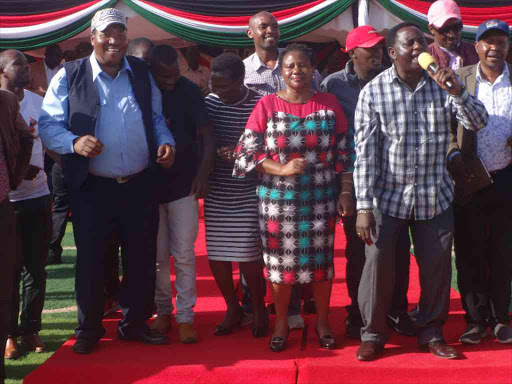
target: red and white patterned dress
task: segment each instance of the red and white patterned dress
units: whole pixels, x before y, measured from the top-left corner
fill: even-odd
[[[267,158],[285,164],[295,158],[304,158],[308,161],[304,174],[284,177],[262,174],[258,185],[260,229],[263,243],[263,254],[269,280],[274,283],[294,284],[326,281],[334,277],[333,254],[336,217],[337,188],[335,175],[353,171],[350,149],[346,140],[347,123],[344,113],[334,95],[316,92],[306,104],[293,104],[281,99],[275,94],[263,97],[253,111],[237,148],[237,158],[233,173],[235,177],[243,177]]]

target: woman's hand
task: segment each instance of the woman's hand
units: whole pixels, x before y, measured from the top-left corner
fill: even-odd
[[[373,245],[372,234],[375,238],[377,237],[376,228],[376,223],[373,212],[369,212],[365,213],[358,213],[356,223],[356,232],[359,238],[368,245]]]
[[[290,176],[304,173],[306,166],[306,159],[302,158],[296,158],[285,164],[281,166],[280,175],[281,176]]]
[[[224,146],[217,149],[217,155],[222,159],[226,161],[233,162],[235,161],[235,146]]]
[[[355,214],[356,210],[356,202],[351,193],[340,193],[338,200],[337,207],[338,213],[342,216],[351,216]]]

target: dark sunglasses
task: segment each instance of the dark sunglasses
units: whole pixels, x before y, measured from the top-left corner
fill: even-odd
[[[434,29],[439,33],[443,35],[445,35],[452,31],[455,33],[458,33],[462,31],[463,27],[463,26],[462,22],[459,22],[459,23],[444,27],[439,29],[435,28]]]

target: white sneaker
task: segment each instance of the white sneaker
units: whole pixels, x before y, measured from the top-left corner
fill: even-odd
[[[294,315],[288,316],[288,322],[289,328],[290,330],[295,329],[301,329],[305,326],[303,318],[298,314],[296,315]]]

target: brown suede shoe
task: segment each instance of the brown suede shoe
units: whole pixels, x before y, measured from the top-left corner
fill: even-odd
[[[438,357],[446,359],[455,359],[460,356],[456,349],[450,346],[443,340],[437,340],[427,344],[428,348],[432,354]]]
[[[20,354],[20,350],[16,338],[8,338],[6,344],[6,346],[4,356],[5,359],[14,359],[18,358]]]
[[[153,322],[150,327],[152,331],[154,331],[162,335],[164,335],[168,333],[171,329],[172,325],[172,316],[170,315],[157,315],[157,316]]]
[[[21,343],[27,351],[33,351],[37,353],[42,353],[46,352],[46,348],[39,335],[35,334],[36,335],[26,335],[21,337]]]
[[[178,325],[179,337],[181,343],[186,344],[193,344],[198,342],[199,341],[197,332],[194,328],[192,323],[179,323]]]
[[[362,341],[360,346],[356,353],[357,359],[360,361],[371,361],[376,359],[382,353],[384,349],[384,345],[374,341]]]

